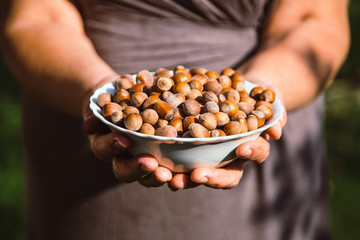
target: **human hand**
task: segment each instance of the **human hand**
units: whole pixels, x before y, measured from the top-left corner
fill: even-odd
[[[287,120],[287,114],[284,107],[282,118],[273,126],[269,128],[258,138],[254,141],[248,141],[238,146],[236,150],[237,159],[222,167],[218,168],[199,168],[195,169],[189,174],[175,174],[172,179],[169,185],[174,190],[186,188],[192,188],[201,184],[213,188],[228,189],[236,187],[239,183],[243,174],[243,164],[247,161],[255,162],[259,164],[266,160],[270,152],[270,145],[268,141],[270,138],[276,140],[280,139],[282,132]],[[261,82],[256,81],[257,84],[269,89],[273,89],[282,103],[283,105],[283,98],[281,92],[274,88]]]
[[[87,134],[92,152],[99,159],[105,161],[112,161],[113,165],[113,171],[116,178],[122,182],[126,182],[128,183],[137,181],[141,184],[148,187],[155,187],[160,186],[172,179],[172,174],[170,170],[159,165],[157,160],[153,157],[149,155],[142,154],[134,157],[129,154],[127,150],[131,145],[130,139],[126,136],[120,133],[111,132],[100,120],[95,117],[89,107],[89,96],[84,98],[83,111],[83,130],[85,134]],[[97,86],[100,86],[110,81],[111,79],[103,81]]]

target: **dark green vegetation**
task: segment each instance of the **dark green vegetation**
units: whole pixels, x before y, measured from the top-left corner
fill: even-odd
[[[352,33],[352,46],[348,58],[334,83],[327,92],[326,138],[328,150],[329,182],[331,197],[331,221],[333,240],[360,240],[360,230],[358,226],[360,219],[360,176],[359,172],[360,168],[360,59],[360,1],[352,1],[350,8],[350,14]],[[23,155],[21,147],[20,128],[19,88],[1,58],[0,60],[0,78],[1,82],[0,93],[0,239],[14,240],[24,238],[23,224],[24,220],[24,205],[25,187]]]

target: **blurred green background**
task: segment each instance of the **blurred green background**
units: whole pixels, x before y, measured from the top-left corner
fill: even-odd
[[[352,1],[349,9],[352,34],[352,44],[350,52],[346,61],[333,84],[327,92],[327,105],[325,130],[327,143],[329,182],[331,198],[331,219],[332,237],[336,240],[360,240],[360,229],[358,225],[360,221],[360,173],[360,133],[360,46],[360,1]],[[25,194],[24,179],[24,163],[22,159],[22,153],[20,131],[19,89],[0,55],[0,78],[1,82],[0,93],[0,239],[12,240],[19,239],[24,239],[23,225],[24,221],[24,198]]]

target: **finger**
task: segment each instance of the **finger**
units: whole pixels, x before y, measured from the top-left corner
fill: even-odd
[[[270,152],[270,145],[268,141],[262,137],[260,137],[253,141],[246,142],[238,146],[236,150],[236,154],[239,158],[251,161],[254,161],[258,163],[261,163],[266,160]]]
[[[243,173],[243,165],[244,161],[239,159],[234,161],[222,168],[198,168],[192,171],[190,177],[191,181],[199,184],[203,184],[208,187],[224,189],[230,189],[236,187],[239,183],[242,177]]]
[[[114,133],[112,132],[108,134],[97,134],[89,136],[90,144],[92,151],[97,158],[103,160],[107,161],[112,160],[113,157],[124,152],[125,151],[131,146],[131,142],[129,138],[124,135],[118,133]]]
[[[174,175],[170,183],[172,188],[170,189],[177,189],[175,190],[182,189],[193,188],[199,185],[198,183],[195,183],[190,180],[190,178],[189,174],[179,173],[178,173]]]
[[[143,178],[139,180],[139,183],[144,186],[149,187],[157,187],[161,186],[172,179],[172,174],[170,170],[166,168],[159,166],[161,167],[156,168],[155,171],[149,174]]]
[[[82,125],[82,129],[85,134],[88,135],[92,135],[98,133],[106,133],[110,132],[109,128],[104,124],[97,118],[93,115],[91,115],[85,119]]]
[[[133,182],[145,177],[149,174],[155,171],[158,167],[158,161],[153,157],[149,155],[140,155],[135,157],[131,157],[126,153],[113,158],[113,170],[116,178],[121,181],[126,182]]]
[[[280,139],[282,134],[282,129],[280,121],[279,123],[278,121],[275,125],[266,130],[266,132],[270,137],[271,138],[275,140],[279,140]]]

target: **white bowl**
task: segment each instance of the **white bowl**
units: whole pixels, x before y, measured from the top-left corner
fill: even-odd
[[[127,150],[134,156],[144,153],[152,155],[159,161],[160,165],[164,166],[175,172],[185,172],[198,167],[211,167],[222,166],[236,158],[235,149],[241,144],[248,141],[252,141],[257,139],[263,131],[276,124],[282,116],[283,108],[278,97],[273,104],[273,117],[267,121],[265,125],[258,129],[250,132],[222,137],[204,138],[179,138],[167,137],[148,135],[128,130],[120,127],[107,120],[102,116],[101,109],[97,103],[98,94],[107,92],[113,94],[115,91],[115,81],[107,84],[96,90],[90,98],[90,108],[96,117],[109,127],[112,131],[121,133],[129,137],[132,142],[132,146]],[[245,87],[247,92],[250,92],[253,87],[258,86],[245,80]]]

